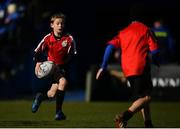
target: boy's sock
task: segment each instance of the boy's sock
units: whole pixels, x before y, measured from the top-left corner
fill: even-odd
[[[127,121],[126,122],[133,116],[133,112],[129,110],[128,110],[124,112],[123,115],[123,121]]]
[[[57,90],[56,95],[56,113],[60,111],[62,111],[62,106],[64,99],[65,91],[59,90]]]

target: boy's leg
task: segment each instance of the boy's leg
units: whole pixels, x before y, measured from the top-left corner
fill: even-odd
[[[37,112],[42,101],[48,99],[47,92],[41,92],[43,93],[40,92],[38,93],[37,93],[32,105],[32,111],[33,113]]]
[[[115,119],[116,125],[116,127],[120,127],[123,128],[121,127],[126,127],[127,123],[128,120],[137,112],[142,109],[145,104],[148,103],[149,99],[150,100],[148,96],[146,96],[141,98],[140,98],[134,101],[132,105],[130,106],[128,110],[127,110],[121,114],[116,115]]]
[[[115,119],[116,123],[117,128],[119,124],[119,128],[122,125],[126,125],[127,122],[133,115],[134,114],[138,111],[142,109],[144,106],[145,105],[149,103],[151,99],[150,95],[149,94],[151,93],[152,87],[149,76],[147,76],[147,73],[141,76],[139,76],[129,77],[128,79],[130,83],[132,88],[133,88],[134,98],[135,100],[129,108],[124,113],[117,115]]]
[[[33,101],[32,106],[32,111],[33,113],[37,112],[39,108],[41,103],[43,100],[47,100],[48,99],[47,92],[50,88],[51,84],[51,78],[46,78],[48,79],[39,80],[40,83],[41,84],[36,86],[36,92],[35,90],[36,95]]]
[[[53,98],[55,96],[58,89],[58,83],[53,83],[51,87],[48,91],[47,94],[49,98]]]
[[[148,102],[149,104],[151,97],[149,96],[144,96],[146,97],[142,97],[133,102],[133,104],[129,107],[128,111],[129,110],[134,113],[135,113],[142,109],[143,107],[144,109],[145,104],[146,106]]]
[[[66,119],[66,118],[62,111],[62,107],[64,99],[65,92],[65,88],[67,84],[67,80],[63,77],[61,79],[60,77],[58,89],[56,93],[56,114],[55,119],[58,120],[62,120]]]
[[[153,128],[153,126],[151,118],[150,105],[151,104],[147,104],[143,106],[145,107],[141,109],[141,111],[144,121],[145,128]]]
[[[62,107],[64,99],[65,91],[59,90],[57,90],[56,97],[56,113],[60,111],[62,111]]]

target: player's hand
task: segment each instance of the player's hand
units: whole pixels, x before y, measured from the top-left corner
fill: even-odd
[[[97,81],[98,80],[104,71],[104,69],[102,68],[100,68],[97,73],[96,76]]]
[[[40,66],[42,63],[43,62],[37,62],[35,68],[35,73],[37,73],[38,69],[39,71]]]

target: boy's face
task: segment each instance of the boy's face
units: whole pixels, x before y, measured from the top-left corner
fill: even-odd
[[[52,24],[51,22],[51,27],[53,30],[55,34],[59,34],[62,33],[62,32],[64,28],[64,20],[61,18],[56,18]]]

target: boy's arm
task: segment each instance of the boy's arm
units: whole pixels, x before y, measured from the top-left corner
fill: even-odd
[[[46,60],[46,55],[45,50],[41,49],[43,50],[40,49],[39,51],[34,51],[33,58],[33,60],[35,63],[40,62],[44,62],[42,61]]]
[[[159,53],[160,55],[160,50],[158,49],[151,51],[151,56],[152,54],[151,58],[152,56],[152,61],[156,66],[160,67],[159,59],[160,57]]]
[[[150,52],[152,56],[152,61],[155,65],[159,67],[160,65],[159,61],[160,55],[159,57],[160,50],[159,50],[157,41],[154,34],[151,30],[149,30],[148,35],[148,41]]]
[[[40,62],[42,62],[44,60],[45,56],[44,57],[45,52],[47,49],[47,42],[49,42],[49,38],[47,37],[51,34],[46,35],[42,40],[41,40],[37,46],[34,51],[33,60],[35,63]]]
[[[35,63],[40,62],[41,62],[41,53],[39,52],[35,52],[34,50],[33,60]]]
[[[98,71],[96,75],[96,79],[100,79],[99,78],[103,71],[107,69],[108,62],[110,57],[112,53],[115,48],[113,45],[109,44],[106,48],[105,51],[102,64],[101,63],[101,67]]]
[[[77,54],[76,43],[72,36],[70,36],[70,37],[72,41],[72,42],[68,49],[67,55],[64,59],[64,63],[67,64],[69,64],[75,55]]]
[[[71,35],[72,40],[73,50],[73,54],[76,55],[77,53],[76,42],[72,37]]]
[[[37,73],[38,69],[39,71],[40,66],[42,63],[44,59],[43,56],[44,56],[45,48],[46,48],[45,45],[44,38],[38,45],[34,51],[33,56],[33,60],[35,63],[35,73]]]

